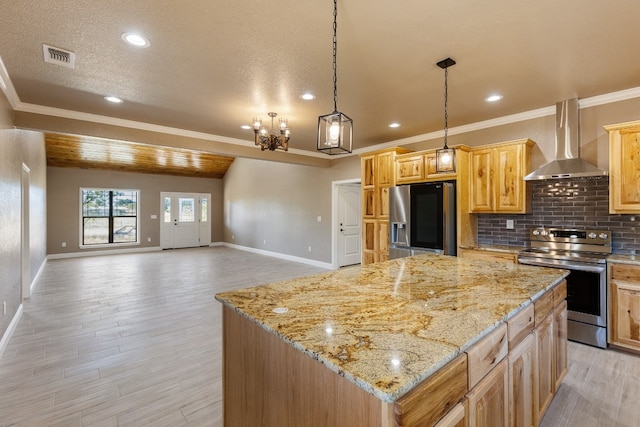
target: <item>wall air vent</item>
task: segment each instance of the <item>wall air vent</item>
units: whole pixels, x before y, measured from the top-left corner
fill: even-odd
[[[74,69],[75,63],[75,53],[64,49],[43,44],[43,49],[44,61],[46,62],[63,66]]]

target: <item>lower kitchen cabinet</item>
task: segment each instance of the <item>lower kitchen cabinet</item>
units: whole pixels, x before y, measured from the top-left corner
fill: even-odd
[[[503,360],[480,381],[467,395],[468,401],[468,427],[495,427],[508,426],[508,418],[509,414],[508,407],[508,377],[507,360]]]
[[[537,374],[537,392],[534,398],[535,407],[534,410],[534,425],[538,425],[541,419],[548,408],[554,396],[556,382],[554,372],[554,342],[555,336],[553,332],[553,315],[549,314],[536,326],[535,335]]]
[[[554,308],[554,317],[553,328],[555,336],[554,343],[554,349],[555,363],[554,367],[555,381],[555,390],[557,390],[566,375],[568,366],[567,361],[568,318],[567,307],[567,302],[564,300]]]
[[[534,399],[537,387],[536,388],[537,373],[535,335],[530,333],[526,338],[521,341],[512,351],[508,357],[509,397],[509,426],[516,427],[527,427],[536,426],[534,412],[535,406]]]
[[[454,406],[445,417],[440,420],[434,427],[467,427],[466,408],[468,404],[467,400]]]
[[[640,266],[636,265],[610,263],[609,266],[609,285],[610,293],[609,322],[610,326],[609,335],[609,342],[613,345],[637,352],[640,352]]]

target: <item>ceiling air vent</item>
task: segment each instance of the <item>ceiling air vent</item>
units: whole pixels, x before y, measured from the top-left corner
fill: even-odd
[[[74,52],[51,46],[43,44],[43,49],[44,61],[46,62],[63,66],[73,69],[75,64],[75,54]]]

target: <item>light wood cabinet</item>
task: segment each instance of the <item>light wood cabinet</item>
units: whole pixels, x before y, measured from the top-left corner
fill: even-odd
[[[555,307],[553,317],[554,345],[554,355],[555,359],[554,366],[555,385],[554,390],[557,390],[566,375],[568,366],[567,357],[568,319],[567,306],[567,302],[563,300]]]
[[[466,415],[466,406],[468,403],[467,399],[461,403],[457,404],[451,411],[437,423],[434,427],[468,427]]]
[[[503,360],[485,377],[478,384],[475,388],[468,393],[468,427],[504,427],[508,426],[508,378],[507,361]]]
[[[534,145],[533,140],[523,139],[472,149],[470,153],[470,213],[526,213],[530,211],[530,197],[527,184],[523,179],[529,169],[530,147]]]
[[[553,317],[550,313],[536,326],[535,335],[537,374],[537,391],[535,399],[534,418],[534,425],[538,425],[551,402],[555,392],[555,376],[553,371],[555,358],[553,352],[554,348]]]
[[[609,134],[609,183],[610,213],[640,213],[640,121],[604,126]]]
[[[466,258],[473,259],[488,261],[502,262],[511,263],[517,263],[517,254],[508,252],[496,251],[481,249],[471,249],[461,248],[458,252],[458,256]]]
[[[389,196],[389,187],[396,185],[396,155],[411,151],[400,148],[393,148],[378,151],[361,156],[362,217],[363,221],[362,226],[362,264],[368,264],[388,259],[388,238]]]
[[[608,267],[609,269],[609,288],[610,292],[609,321],[609,342],[613,345],[637,352],[640,352],[640,266],[614,263],[610,263]]]
[[[509,425],[513,427],[531,427],[535,425],[534,409],[536,406],[534,400],[536,389],[537,371],[535,337],[533,334],[529,334],[512,350],[508,357],[509,391]]]
[[[424,154],[415,155],[404,155],[398,156],[396,163],[396,183],[399,184],[423,182],[425,178],[425,165]]]

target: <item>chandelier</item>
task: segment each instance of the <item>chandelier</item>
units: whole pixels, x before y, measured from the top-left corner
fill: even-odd
[[[456,64],[454,60],[450,58],[447,58],[437,63],[437,66],[445,70],[444,101],[444,114],[445,118],[444,137],[444,148],[436,150],[436,173],[450,173],[455,172],[456,165],[455,162],[455,148],[449,148],[447,144],[448,128],[448,68]]]
[[[263,126],[261,118],[253,117],[252,121],[255,137],[255,145],[260,146],[262,151],[266,149],[273,151],[280,149],[284,151],[288,151],[288,144],[290,137],[290,129],[286,118],[280,118],[278,129],[274,128],[274,120],[277,115],[275,112],[269,112],[268,115],[271,119],[271,128],[270,130]]]
[[[352,134],[353,122],[351,118],[338,111],[337,106],[337,0],[334,0],[333,39],[333,86],[334,112],[318,117],[318,127],[317,150],[326,153],[330,155],[348,153],[352,153]]]

